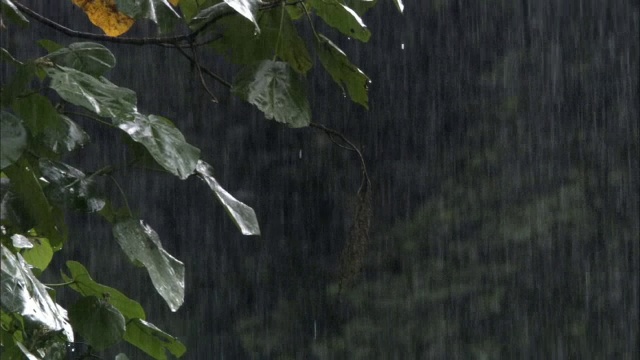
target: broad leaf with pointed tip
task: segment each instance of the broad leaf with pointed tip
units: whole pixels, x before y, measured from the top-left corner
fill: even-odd
[[[168,334],[149,322],[140,319],[136,319],[128,322],[124,338],[129,343],[137,347],[155,359],[160,360],[167,360],[167,351],[176,357],[181,357],[186,351],[186,347],[176,338]]]
[[[118,9],[129,16],[136,19],[147,19],[156,23],[161,33],[165,33],[171,31],[181,17],[167,0],[116,0]]]
[[[257,15],[261,2],[260,0],[224,0],[224,2],[228,4],[241,15],[251,21],[255,26],[255,30],[260,33],[260,29],[256,19]]]
[[[97,77],[102,75],[115,66],[116,60],[114,56],[107,48],[100,44],[88,42],[78,42],[51,52],[42,58],[48,60],[58,65],[68,67]]]
[[[213,176],[213,168],[205,162],[199,160],[196,170],[200,177],[207,183],[236,225],[241,231],[243,235],[260,235],[260,230],[256,215],[253,209],[245,204],[237,200],[222,187]]]
[[[14,254],[2,244],[1,249],[1,271],[0,282],[2,310],[11,313],[18,313],[27,320],[40,325],[49,331],[62,331],[69,342],[74,342],[73,331],[67,319],[66,311],[52,300],[45,287],[32,273],[29,266],[20,254]]]
[[[221,37],[212,43],[212,47],[222,54],[229,57],[232,62],[239,64],[247,65],[263,60],[272,59],[275,51],[279,58],[285,61],[299,73],[306,73],[312,66],[312,60],[303,40],[298,34],[294,25],[288,16],[282,17],[282,8],[275,8],[261,11],[258,22],[262,32],[257,36],[244,18],[237,16],[232,16],[221,19],[217,24],[221,32]]]
[[[337,29],[344,34],[348,36],[359,40],[365,42],[369,40],[371,34],[357,13],[337,0],[309,0],[310,5],[314,8],[317,14],[329,25]]]
[[[108,297],[109,303],[119,310],[126,319],[135,319],[133,318],[145,319],[145,313],[141,305],[137,302],[130,299],[116,289],[98,283],[93,280],[85,267],[80,263],[73,261],[67,261],[66,265],[70,272],[69,275],[62,273],[62,277],[65,282],[71,282],[69,287],[84,296]]]
[[[27,249],[23,250],[22,254],[25,261],[34,267],[42,271],[46,269],[51,261],[53,256],[53,250],[47,238],[39,237],[29,237],[28,240],[32,243],[32,247]]]
[[[14,110],[24,121],[32,136],[38,139],[47,147],[54,152],[59,154],[67,151],[71,151],[85,144],[89,141],[89,136],[77,124],[67,117],[58,113],[57,109],[51,103],[49,99],[37,93],[33,93],[26,96],[16,98],[12,106]]]
[[[304,84],[301,78],[284,62],[266,60],[246,67],[238,73],[232,87],[232,92],[263,111],[267,119],[273,119],[294,128],[309,126],[311,120],[311,113]]]
[[[3,111],[0,114],[0,169],[3,169],[14,163],[19,159],[27,145],[27,132],[22,123],[22,120],[9,112]]]
[[[52,202],[62,205],[68,205],[80,210],[90,212],[96,212],[101,210],[105,206],[105,201],[96,195],[95,183],[92,177],[88,177],[81,171],[73,167],[63,163],[46,159],[40,159],[39,166],[42,176],[50,183],[45,189],[45,193]]]
[[[345,53],[332,42],[322,34],[319,34],[318,41],[316,41],[316,47],[320,60],[327,72],[331,75],[334,80],[343,90],[346,88],[349,95],[352,100],[368,109],[368,88],[370,81],[368,77],[358,68],[350,62]]]
[[[0,8],[2,9],[2,13],[6,15],[10,19],[18,23],[23,26],[29,23],[28,19],[22,14],[11,0],[2,0],[0,4]]]
[[[69,310],[69,317],[74,329],[90,346],[99,351],[101,351],[121,341],[126,329],[124,316],[106,300],[93,296],[88,296],[80,299]]]
[[[184,136],[174,125],[171,121],[163,117],[154,115],[146,116],[136,112],[134,115],[123,119],[114,119],[114,124],[124,131],[136,142],[142,144],[162,167],[180,178],[185,179],[193,173],[200,155],[200,150],[186,142]]]
[[[183,263],[176,259],[164,250],[160,242],[158,234],[152,229],[140,220],[130,219],[116,223],[113,227],[114,236],[125,253],[129,257],[132,262],[138,262],[144,265],[148,272],[153,284],[157,291],[164,299],[167,303],[172,311],[177,311],[184,301],[185,272]]]
[[[83,107],[103,117],[113,118],[120,117],[126,117],[136,112],[136,104],[137,100],[135,92],[129,89],[117,86],[112,83],[103,77],[97,78],[72,68],[61,66],[50,66],[45,68],[47,73],[51,78],[51,82],[50,87],[54,89],[63,99],[75,105]]]

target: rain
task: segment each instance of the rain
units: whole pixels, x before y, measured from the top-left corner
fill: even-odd
[[[372,33],[367,43],[346,38],[328,27],[316,24],[368,77],[369,110],[351,101],[316,61],[306,80],[313,121],[340,132],[361,150],[367,166],[369,204],[358,192],[364,179],[358,156],[317,127],[291,128],[265,118],[258,109],[234,96],[223,84],[207,80],[217,102],[202,87],[196,68],[171,48],[102,43],[113,52],[118,62],[106,77],[113,83],[136,91],[139,111],[169,118],[199,152],[224,190],[256,211],[261,236],[243,236],[204,181],[191,177],[183,181],[166,173],[130,166],[132,156],[120,131],[91,120],[73,117],[92,140],[64,160],[88,173],[112,165],[114,182],[106,181],[100,186],[116,203],[128,207],[157,234],[164,250],[185,264],[185,303],[174,313],[155,290],[146,271],[135,266],[122,252],[108,223],[94,214],[67,213],[70,240],[54,259],[45,282],[60,282],[59,271],[68,259],[82,262],[97,282],[116,288],[143,305],[149,321],[186,344],[188,359],[494,359],[528,358],[575,359],[639,359],[640,209],[640,152],[639,111],[640,7],[637,1],[557,0],[405,1],[404,14],[389,0],[381,0],[361,18]],[[12,25],[0,32],[3,47],[20,60],[45,55],[33,43],[44,38],[66,45],[76,41],[32,20],[28,29]],[[96,31],[72,2],[25,2],[30,8],[78,31]],[[213,51],[201,51],[201,64],[230,82],[239,69]],[[105,354],[107,359],[122,351],[131,359],[149,358],[138,350],[123,343]],[[156,29],[151,23],[136,25],[126,36],[152,36]],[[59,290],[58,304],[78,299],[71,290]],[[296,23],[302,37],[312,37],[307,23]],[[11,70],[2,63],[3,83]],[[82,343],[78,341],[72,353],[82,353]],[[368,230],[361,222],[370,215]]]

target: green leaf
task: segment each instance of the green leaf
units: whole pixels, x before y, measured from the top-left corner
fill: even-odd
[[[180,178],[185,179],[193,173],[200,155],[200,150],[187,143],[181,132],[175,127],[171,121],[163,117],[154,115],[146,116],[136,112],[133,117],[129,117],[125,119],[114,119],[114,124],[124,131],[136,142],[142,144],[162,167]]]
[[[89,140],[89,136],[77,124],[67,117],[58,113],[57,109],[51,103],[48,98],[36,93],[33,93],[15,100],[12,106],[14,110],[25,122],[32,136],[36,137],[49,149],[58,154],[67,151],[72,151],[77,148],[85,145]]]
[[[0,62],[4,63],[5,62],[10,63],[13,65],[19,66],[23,65],[23,63],[13,57],[9,51],[4,48],[0,48]]]
[[[62,331],[69,341],[73,343],[73,330],[67,320],[66,311],[52,300],[45,287],[32,273],[29,266],[20,254],[14,254],[1,244],[1,294],[1,302],[3,311],[20,314],[28,321],[42,326],[49,331]]]
[[[101,76],[116,65],[116,60],[113,54],[104,46],[96,43],[86,42],[78,42],[52,52],[42,58],[50,61],[58,65],[74,69],[97,77]]]
[[[59,209],[51,205],[46,197],[36,174],[29,163],[22,157],[19,161],[3,170],[10,180],[10,191],[20,199],[24,207],[24,211],[27,213],[39,235],[48,238],[52,247],[56,250],[60,249],[66,238],[66,227],[63,214]]]
[[[261,0],[224,0],[225,4],[226,3],[235,10],[242,16],[251,21],[255,26],[255,31],[259,33],[260,32],[260,28],[256,19],[259,8],[261,4]]]
[[[105,297],[109,303],[119,310],[126,319],[132,319],[136,318],[145,319],[146,316],[143,308],[139,303],[129,298],[117,290],[113,288],[100,284],[94,281],[84,266],[78,262],[74,261],[67,261],[66,265],[70,272],[69,276],[62,272],[62,276],[65,282],[74,281],[68,286],[85,297],[90,296]]]
[[[161,33],[166,33],[171,31],[178,22],[180,16],[169,2],[168,0],[116,0],[118,10],[135,19],[147,19],[156,23]]]
[[[92,176],[87,177],[84,173],[77,169],[61,162],[54,161],[47,159],[40,159],[39,166],[42,176],[50,183],[44,190],[48,199],[59,205],[67,205],[82,211],[92,212],[96,212],[102,209],[105,205],[105,201],[96,195],[95,183]]]
[[[394,2],[399,11],[402,13],[404,9],[404,6],[402,0],[394,0]]]
[[[310,5],[315,9],[317,14],[329,25],[335,28],[344,34],[364,42],[368,41],[371,35],[370,31],[366,27],[362,20],[355,11],[336,0],[309,0]]]
[[[42,39],[37,41],[37,44],[50,53],[64,48],[64,46],[57,43],[51,40],[46,39]]]
[[[33,266],[41,271],[43,271],[47,268],[51,261],[54,253],[52,248],[47,238],[39,237],[29,237],[28,240],[32,243],[32,247],[27,249],[22,252],[22,255],[26,262]]]
[[[236,225],[241,231],[243,235],[260,235],[259,225],[254,210],[250,207],[239,201],[232,196],[223,188],[221,186],[213,176],[213,168],[208,164],[202,161],[199,161],[196,170],[200,176],[209,186],[213,191],[219,201],[223,206]]]
[[[156,232],[140,220],[130,219],[116,223],[113,227],[114,236],[125,253],[129,257],[132,262],[138,261],[146,267],[153,284],[157,291],[164,299],[167,303],[172,311],[177,311],[184,301],[184,264],[165,251]]]
[[[19,159],[27,145],[27,132],[22,123],[21,119],[10,113],[5,111],[0,111],[0,169],[3,169],[14,163]]]
[[[137,347],[157,360],[167,360],[167,350],[176,357],[180,357],[185,353],[186,349],[184,345],[176,338],[159,329],[154,325],[141,319],[137,319],[127,323],[126,331],[124,335],[124,339],[131,344]]]
[[[344,2],[346,6],[347,6],[357,13],[360,16],[364,15],[368,10],[376,5],[378,0],[345,0]]]
[[[248,102],[257,106],[265,115],[266,119],[274,119],[291,127],[307,127],[311,121],[311,114],[304,84],[300,77],[285,63],[266,60],[246,67],[237,75],[232,88],[233,92]]]
[[[337,84],[344,90],[345,86],[349,95],[352,100],[368,109],[368,87],[370,83],[369,78],[358,68],[350,62],[345,53],[332,42],[320,33],[316,46],[320,60],[326,70],[332,77]]]
[[[0,102],[3,107],[8,107],[17,97],[23,96],[32,80],[36,75],[36,67],[32,62],[28,62],[21,65],[18,65],[15,73],[7,83],[2,85],[2,91],[0,95]]]
[[[192,19],[204,10],[214,5],[219,4],[224,4],[220,7],[223,7],[232,10],[226,3],[220,2],[220,0],[182,0],[178,3],[182,14],[187,23],[191,26]]]
[[[0,7],[2,10],[2,14],[4,15],[6,14],[9,19],[23,26],[29,23],[28,19],[22,14],[11,0],[2,0]]]
[[[223,18],[217,24],[222,28],[222,37],[212,44],[215,50],[228,57],[232,62],[245,65],[272,58],[278,43],[277,56],[289,63],[297,72],[305,73],[313,66],[312,61],[304,42],[298,34],[296,29],[291,20],[288,16],[281,17],[281,7],[263,11],[259,14],[259,22],[262,32],[258,35],[247,25],[245,20],[237,16]],[[282,28],[280,25],[282,19]]]
[[[60,66],[52,66],[46,68],[46,72],[51,78],[51,82],[50,87],[54,89],[63,99],[71,103],[85,108],[101,116],[112,118],[127,117],[136,112],[136,94],[130,89],[119,87],[102,77],[96,78],[90,75],[71,68]]]
[[[224,16],[238,13],[226,3],[214,0],[210,1],[181,1],[180,5],[183,10],[184,15],[188,22],[191,29],[194,30],[198,29],[208,24],[217,22]],[[242,24],[247,24],[245,18],[238,16],[243,20]]]
[[[75,331],[86,340],[88,344],[98,351],[101,351],[121,341],[126,329],[124,316],[113,306],[106,301],[95,296],[88,296],[82,298],[69,309],[69,317]]]

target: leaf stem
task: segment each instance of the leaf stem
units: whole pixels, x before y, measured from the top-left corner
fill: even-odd
[[[133,217],[133,215],[130,207],[125,193],[124,192],[124,191],[118,182],[112,175],[108,175],[110,179],[114,182],[119,191],[120,192],[130,217]]]

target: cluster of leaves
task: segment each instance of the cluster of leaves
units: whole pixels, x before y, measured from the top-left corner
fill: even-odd
[[[1,60],[16,71],[2,88],[0,182],[2,274],[2,309],[0,325],[3,358],[53,359],[65,357],[67,345],[78,335],[95,351],[101,351],[124,339],[156,359],[165,359],[168,352],[179,358],[187,349],[177,339],[148,322],[141,305],[114,289],[95,282],[82,264],[70,260],[61,275],[64,284],[81,295],[79,300],[65,309],[55,302],[55,290],[39,281],[39,277],[68,239],[63,211],[69,209],[98,214],[112,224],[113,236],[131,262],[146,269],[156,290],[174,312],[184,302],[184,265],[164,250],[156,232],[133,214],[127,206],[119,207],[95,186],[103,179],[116,181],[110,175],[116,169],[109,164],[97,171],[85,172],[62,161],[67,153],[82,150],[91,137],[72,118],[79,115],[120,130],[136,154],[143,153],[143,161],[152,160],[163,169],[183,180],[195,176],[205,181],[243,234],[260,235],[260,229],[254,211],[224,190],[213,175],[213,167],[201,159],[200,150],[189,144],[170,119],[138,111],[135,91],[111,83],[105,76],[115,65],[116,59],[105,46],[91,42],[79,42],[64,46],[48,40],[41,40],[37,43],[49,53],[36,59],[18,60],[7,49],[1,48]],[[293,127],[309,126],[311,113],[305,90],[304,76],[312,66],[313,61],[302,38],[298,35],[294,21],[307,18],[312,27],[311,16],[316,15],[341,32],[358,40],[368,41],[370,34],[359,15],[375,4],[376,0],[311,0],[294,2],[246,0],[205,1],[189,0],[105,0],[93,1],[73,0],[107,36],[106,41],[123,34],[139,19],[153,20],[161,33],[171,32],[180,21],[190,28],[191,33],[166,41],[177,47],[189,46],[195,51],[198,39],[215,34],[214,40],[205,43],[235,63],[244,65],[231,86],[231,91],[263,111],[266,117]],[[313,43],[321,63],[340,87],[358,104],[367,107],[368,77],[349,61],[345,53],[326,37],[313,29]],[[29,22],[24,13],[40,21],[37,14],[15,1],[2,0],[3,17],[23,25]],[[401,11],[402,0],[395,0]]]

